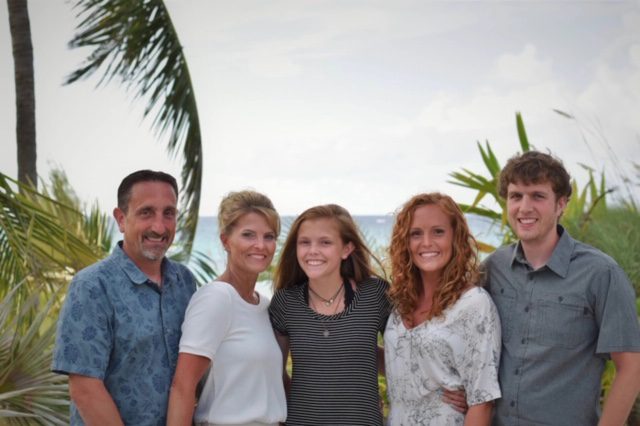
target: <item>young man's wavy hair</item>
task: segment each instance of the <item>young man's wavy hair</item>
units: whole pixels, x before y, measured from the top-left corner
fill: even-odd
[[[298,234],[302,223],[307,220],[330,219],[335,222],[343,244],[353,243],[354,248],[350,255],[341,262],[340,273],[343,279],[353,280],[357,284],[372,276],[379,276],[372,267],[371,259],[380,264],[378,260],[369,250],[359,232],[355,222],[347,210],[337,204],[329,204],[309,208],[297,217],[291,226],[285,243],[282,249],[280,257],[274,276],[274,289],[277,290],[302,284],[308,280],[307,275],[299,265],[296,254]]]
[[[440,316],[447,308],[455,303],[469,286],[478,284],[478,268],[477,243],[470,231],[463,213],[451,197],[438,193],[424,193],[413,197],[403,205],[397,213],[389,248],[391,265],[391,285],[389,295],[400,316],[407,322],[412,325],[412,315],[416,309],[420,298],[423,294],[423,286],[420,271],[412,261],[409,243],[411,227],[415,211],[420,207],[430,205],[438,206],[449,219],[453,230],[452,257],[442,272],[441,282],[434,292],[432,306],[427,316],[427,320]]]
[[[563,196],[569,199],[572,193],[571,180],[570,176],[561,161],[551,155],[536,151],[529,151],[522,154],[516,155],[510,158],[505,166],[500,173],[498,185],[498,189],[499,195],[503,198],[507,199],[508,185],[511,183],[528,185],[549,182],[555,194],[557,200]]]

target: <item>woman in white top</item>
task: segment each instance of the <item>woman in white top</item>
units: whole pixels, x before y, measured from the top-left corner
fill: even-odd
[[[390,407],[389,425],[468,425],[481,426],[490,424],[493,401],[501,396],[498,380],[498,370],[501,340],[499,319],[496,308],[485,290],[476,286],[478,275],[476,245],[461,210],[450,197],[436,193],[418,195],[409,200],[397,214],[390,246],[392,277],[390,295],[394,309],[388,321],[384,337],[387,384]],[[469,409],[465,416],[443,401],[443,391],[464,388]]]
[[[168,413],[168,425],[191,425],[192,417],[197,425],[241,425],[245,426],[277,425],[286,419],[286,400],[282,381],[283,367],[282,355],[271,327],[268,314],[269,299],[254,290],[258,275],[267,269],[272,260],[280,227],[280,220],[270,200],[264,195],[251,191],[229,193],[221,202],[218,215],[220,238],[228,256],[226,269],[217,280],[202,287],[193,296],[186,311],[179,348],[179,355],[170,395]],[[197,384],[206,373],[206,380],[194,414]]]

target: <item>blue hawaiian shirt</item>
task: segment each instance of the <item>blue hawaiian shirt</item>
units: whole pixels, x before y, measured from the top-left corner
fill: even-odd
[[[162,267],[163,282],[161,288],[149,280],[124,252],[120,242],[109,257],[79,272],[72,281],[59,318],[52,368],[55,373],[76,374],[102,379],[112,397],[125,424],[140,426],[165,424],[170,384],[176,367],[181,328],[186,308],[195,288],[194,278],[187,268],[165,258]],[[71,425],[84,425],[75,404],[71,403]]]

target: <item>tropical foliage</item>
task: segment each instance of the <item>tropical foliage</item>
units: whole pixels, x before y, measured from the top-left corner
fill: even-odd
[[[66,287],[75,272],[105,256],[111,248],[112,224],[95,206],[86,214],[81,213],[83,207],[69,185],[63,172],[53,171],[49,185],[40,194],[29,185],[22,185],[0,173],[0,300],[0,412],[1,424],[68,424],[68,400],[66,378],[50,373],[51,355],[55,330],[55,322]]]
[[[69,405],[66,378],[50,372],[51,352],[55,334],[55,323],[51,314],[57,298],[52,298],[46,304],[43,295],[50,293],[47,288],[41,293],[37,291],[21,303],[16,300],[21,285],[17,285],[1,300],[0,309],[0,423],[10,425],[24,425],[41,424],[64,425],[68,424]]]
[[[159,135],[168,134],[167,149],[172,156],[183,154],[181,211],[180,222],[180,242],[185,260],[191,253],[198,220],[203,163],[200,124],[192,82],[182,47],[163,0],[132,1],[128,0],[75,0],[74,5],[80,22],[70,46],[76,48],[89,47],[94,49],[83,64],[66,79],[69,84],[90,76],[99,71],[103,71],[99,84],[118,79],[128,89],[134,89],[134,97],[147,99],[145,117],[151,113],[154,117],[152,126]]]

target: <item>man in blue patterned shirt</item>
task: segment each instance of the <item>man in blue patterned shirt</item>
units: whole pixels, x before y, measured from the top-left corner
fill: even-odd
[[[176,228],[178,187],[175,178],[165,173],[142,169],[127,176],[118,187],[118,206],[113,213],[123,237],[109,257],[79,272],[72,281],[59,319],[52,370],[69,376],[69,388],[71,400],[71,425],[165,425],[170,385],[176,364],[184,312],[195,289],[194,278],[187,268],[167,259],[165,255],[173,240]]]

